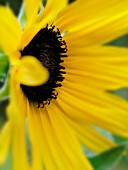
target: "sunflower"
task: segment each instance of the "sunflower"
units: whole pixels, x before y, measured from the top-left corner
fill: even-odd
[[[47,170],[79,170],[93,170],[82,149],[82,144],[94,152],[100,153],[116,145],[97,130],[97,126],[120,136],[128,138],[128,106],[126,101],[108,92],[109,90],[113,90],[128,86],[128,49],[105,45],[117,38],[126,34],[128,29],[128,0],[118,1],[120,0],[92,0],[88,1],[80,0],[68,4],[67,0],[48,0],[42,9],[42,0],[24,0],[24,4],[27,18],[25,26],[21,26],[10,8],[0,6],[0,48],[8,55],[10,63],[9,77],[10,89],[10,102],[7,108],[7,112],[8,120],[1,131],[0,136],[0,163],[3,163],[10,147],[12,151],[13,161],[13,170],[26,170],[30,169],[37,170],[42,170],[42,167]],[[26,125],[31,149],[31,161],[28,161],[26,138]]]

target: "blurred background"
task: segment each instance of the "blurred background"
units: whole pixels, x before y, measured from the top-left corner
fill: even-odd
[[[103,168],[96,169],[99,170],[128,170],[128,157],[127,153],[123,154],[115,165],[110,168],[110,166],[108,169],[101,167]],[[22,3],[22,0],[0,0],[0,5],[7,5],[11,7],[16,15],[18,15],[19,9]],[[3,100],[5,101],[0,101],[0,128],[6,120],[6,118],[5,109],[8,103],[8,100]],[[124,36],[108,44],[115,45],[123,47],[128,47],[128,35]],[[127,89],[124,89],[120,90],[116,92],[115,93],[120,96],[128,100],[128,91]],[[6,163],[3,167],[0,167],[0,170],[11,170],[10,167],[11,161],[12,161],[10,157],[9,157]],[[117,137],[115,137],[116,142],[120,145],[125,142],[126,143],[128,143],[128,140],[125,140],[121,138]],[[3,83],[1,80],[0,83],[0,89],[3,85]],[[71,2],[74,0],[68,0]]]

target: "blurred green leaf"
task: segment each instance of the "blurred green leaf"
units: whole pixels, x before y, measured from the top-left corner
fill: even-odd
[[[119,136],[113,135],[114,142],[118,144],[123,144],[121,145],[125,144],[128,144],[128,139],[126,138],[121,137]]]
[[[115,91],[110,91],[110,92],[119,96],[127,100],[128,100],[128,88],[122,88],[120,89],[119,89]]]
[[[5,77],[8,71],[9,67],[9,62],[8,58],[4,53],[0,51],[0,81],[2,81]]]
[[[6,79],[3,86],[0,90],[0,102],[8,98],[9,94],[9,78],[6,78]]]
[[[127,146],[123,145],[121,146],[120,146],[113,148],[112,149],[101,154],[97,156],[90,158],[90,160],[95,169],[96,170],[113,170],[114,166],[118,163],[123,156],[123,153],[126,147]]]
[[[128,47],[128,35],[123,35],[125,36],[120,37],[117,39],[107,44],[110,45],[123,47]]]
[[[117,164],[112,170],[128,170],[128,145],[126,145],[126,148],[122,158],[121,159]],[[127,144],[128,144],[128,143],[127,142]]]
[[[8,106],[9,100],[4,100],[0,102],[0,129],[1,129],[6,121],[7,121],[6,108]]]

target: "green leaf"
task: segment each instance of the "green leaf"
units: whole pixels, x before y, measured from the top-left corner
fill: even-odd
[[[9,78],[6,78],[6,79],[3,86],[0,90],[0,102],[8,98],[9,94]]]
[[[121,145],[128,144],[128,139],[126,138],[121,137],[119,136],[113,135],[114,142],[118,144],[119,145],[120,144]]]
[[[123,155],[123,156],[119,162],[112,170],[128,170],[128,145],[126,145],[126,149]],[[127,144],[128,144],[128,143],[127,142]]]
[[[119,96],[127,100],[128,100],[128,88],[122,88],[120,89],[119,89],[115,91],[109,91],[109,92]]]
[[[8,71],[9,67],[9,62],[8,58],[4,53],[0,51],[0,81],[2,81],[5,77]]]
[[[125,150],[126,146],[124,145],[120,146],[119,146],[112,149],[108,151],[94,157],[90,158],[90,160],[95,169],[96,170],[113,170],[113,168],[120,160],[123,156],[123,151]]]
[[[107,44],[110,45],[123,47],[128,47],[128,35],[124,35],[126,36],[123,36]]]

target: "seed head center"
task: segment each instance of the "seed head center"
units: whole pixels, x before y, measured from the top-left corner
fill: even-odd
[[[21,51],[20,50],[21,56],[21,57],[25,57],[27,55],[31,55],[35,57],[41,62],[43,66],[47,68],[50,74],[49,80],[44,84],[39,86],[28,86],[20,84],[23,92],[30,102],[32,102],[38,104],[38,107],[44,107],[45,104],[50,104],[50,100],[55,99],[57,99],[57,95],[56,89],[57,87],[61,87],[61,83],[64,79],[65,69],[66,68],[60,65],[64,62],[63,58],[68,56],[66,55],[67,49],[66,42],[63,40],[61,35],[59,29],[55,29],[55,26],[48,27],[48,24],[46,27],[40,30],[26,47]]]

